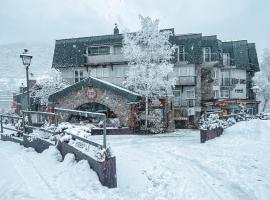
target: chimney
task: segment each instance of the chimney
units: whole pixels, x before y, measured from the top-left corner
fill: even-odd
[[[119,34],[119,30],[117,24],[115,24],[114,31],[114,35],[115,35]]]

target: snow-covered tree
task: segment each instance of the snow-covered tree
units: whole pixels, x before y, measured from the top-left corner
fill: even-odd
[[[255,84],[258,89],[258,93],[259,98],[261,98],[263,102],[263,111],[264,113],[267,105],[270,101],[270,51],[269,49],[265,49],[263,55],[262,62],[260,66],[261,71],[257,73],[254,79]]]
[[[153,20],[149,17],[145,17],[139,16],[141,24],[141,28],[138,32],[132,33],[126,33],[124,36],[123,48],[122,50],[124,55],[129,61],[129,69],[126,80],[124,82],[124,86],[144,96],[146,103],[146,109],[145,124],[147,129],[148,107],[148,102],[149,98],[156,98],[163,96],[170,95],[172,92],[172,88],[175,83],[175,78],[169,78],[169,74],[173,72],[173,65],[170,61],[174,52],[174,48],[169,41],[169,37],[173,34],[169,31],[159,31],[159,20]]]
[[[38,79],[36,83],[32,89],[31,96],[35,98],[35,100],[40,102],[41,105],[48,105],[48,99],[50,95],[63,89],[67,87],[68,85],[63,79],[60,72],[59,71],[55,69],[51,69],[49,72],[39,79]]]

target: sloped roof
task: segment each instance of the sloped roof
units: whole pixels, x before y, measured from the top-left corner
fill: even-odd
[[[140,100],[141,97],[142,96],[137,93],[133,92],[122,87],[116,85],[109,82],[92,77],[89,77],[64,89],[49,96],[49,102],[57,102],[58,97],[59,98],[62,98],[72,92],[75,91],[81,90],[83,87],[92,86],[103,89],[112,91],[118,95],[125,97],[130,102],[136,102]]]

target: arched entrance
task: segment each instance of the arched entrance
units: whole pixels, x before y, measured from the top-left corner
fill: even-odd
[[[76,110],[92,112],[101,113],[105,114],[109,119],[115,118],[117,117],[115,113],[108,107],[105,105],[95,102],[91,102],[83,104],[76,108]],[[76,122],[85,121],[91,123],[95,121],[95,119],[93,118],[81,116],[75,116],[71,115],[68,119],[69,122]]]
[[[106,108],[109,112],[107,111],[108,114],[112,113],[116,115],[120,122],[122,126],[128,126],[129,121],[130,107],[130,103],[138,102],[141,100],[141,96],[135,93],[128,90],[102,80],[97,79],[92,77],[89,77],[56,93],[51,95],[49,98],[49,101],[54,103],[56,107],[67,109],[86,109],[98,111]],[[67,120],[68,118],[63,119]]]

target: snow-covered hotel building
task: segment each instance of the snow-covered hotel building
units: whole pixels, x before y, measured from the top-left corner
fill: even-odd
[[[197,126],[202,111],[211,112],[223,112],[224,116],[230,114],[239,108],[239,104],[246,105],[252,114],[257,112],[257,103],[255,100],[255,95],[251,89],[252,85],[251,79],[259,69],[255,45],[254,43],[249,43],[245,40],[237,41],[223,42],[215,36],[204,36],[201,34],[175,34],[173,29],[167,29],[172,31],[171,43],[177,46],[174,62],[174,75],[177,79],[174,91],[174,118],[176,127],[188,127]],[[128,62],[123,56],[121,52],[123,36],[116,27],[113,35],[105,35],[77,38],[56,40],[52,67],[60,70],[63,76],[69,83],[73,84],[82,80],[90,76],[105,80],[115,84],[121,86],[129,69]]]

